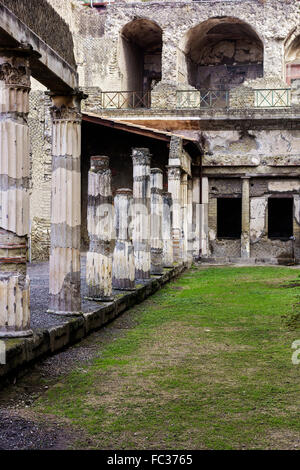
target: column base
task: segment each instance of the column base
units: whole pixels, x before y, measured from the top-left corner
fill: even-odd
[[[6,339],[13,338],[19,338],[30,337],[33,335],[33,331],[31,330],[25,330],[23,331],[0,331],[0,338],[8,338]]]
[[[82,315],[83,312],[80,311],[76,312],[58,311],[56,311],[49,309],[48,308],[47,313],[50,314],[61,316],[75,316]]]
[[[84,297],[85,300],[100,302],[112,302],[114,301],[114,297],[113,296],[111,297]]]

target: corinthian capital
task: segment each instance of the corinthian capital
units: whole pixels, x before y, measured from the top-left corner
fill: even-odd
[[[147,148],[134,148],[133,147],[132,152],[133,165],[150,165],[151,161],[151,157],[150,150]]]
[[[51,97],[52,101],[52,105],[50,109],[53,121],[76,121],[80,122],[82,118],[81,111],[81,100],[86,98],[88,96],[78,90],[76,90],[67,94],[62,94],[58,92],[52,92],[46,93]]]

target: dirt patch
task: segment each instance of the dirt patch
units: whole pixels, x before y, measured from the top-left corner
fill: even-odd
[[[1,424],[0,433],[0,450],[50,450],[54,449],[59,450],[67,449],[74,438],[65,428],[58,424],[40,423],[25,418],[9,410],[5,411],[1,410],[0,413],[0,420]]]

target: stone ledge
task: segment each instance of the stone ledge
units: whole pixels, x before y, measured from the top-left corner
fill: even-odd
[[[227,257],[206,257],[200,259],[200,262],[205,265],[205,264],[222,265],[247,265],[251,266],[260,265],[278,265],[282,266],[299,265],[299,259],[287,258],[249,258]]]
[[[152,276],[150,281],[138,287],[135,291],[123,293],[120,293],[113,302],[101,304],[97,310],[74,317],[70,317],[62,316],[62,324],[44,329],[34,330],[34,334],[31,338],[5,340],[6,346],[6,365],[0,365],[0,386],[8,380],[19,375],[37,360],[55,353],[79,341],[93,332],[99,329],[117,317],[126,310],[141,302],[157,291],[165,284],[179,275],[191,265],[187,263],[183,263],[172,268],[166,268],[161,276]]]

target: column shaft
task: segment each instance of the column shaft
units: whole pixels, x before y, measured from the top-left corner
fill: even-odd
[[[163,267],[173,267],[174,258],[173,255],[172,229],[172,195],[168,192],[164,192],[162,196],[163,198],[163,212],[162,221],[163,243]]]
[[[168,166],[168,190],[172,197],[172,229],[173,251],[174,261],[178,262],[182,261],[182,238],[181,215],[181,170],[180,166]]]
[[[135,262],[135,271],[136,279],[150,279],[151,260],[150,249],[150,213],[151,215],[150,198],[151,193],[150,186],[150,162],[151,158],[149,149],[141,148],[136,148],[132,150],[133,166],[133,190],[134,206],[133,213],[134,217],[133,224],[133,239]]]
[[[188,178],[187,191],[187,252],[188,260],[191,261],[193,260],[194,245],[195,239],[195,228],[193,225],[193,183],[192,178]]]
[[[151,170],[151,274],[163,274],[163,254],[162,231],[162,216],[163,202],[162,198],[163,182],[163,174],[162,170],[155,168]]]
[[[186,262],[188,258],[188,217],[187,213],[188,199],[188,175],[185,173],[183,173],[181,179],[181,213],[182,221],[181,219],[182,235],[182,253],[183,261]]]
[[[192,192],[192,206],[193,204],[192,212],[192,225],[194,234],[193,249],[193,256],[198,259],[200,255],[201,245],[201,216],[200,193],[201,188],[200,181],[200,174],[199,167],[193,167]]]
[[[242,178],[242,224],[241,247],[241,258],[250,258],[250,179],[247,177]]]
[[[23,48],[9,49],[0,49],[0,133],[1,137],[0,146],[0,337],[19,337],[31,335],[30,324],[30,283],[26,267],[29,229],[29,185],[30,169],[29,132],[27,120],[29,109],[30,78],[29,57],[34,54],[31,48],[24,46]]]
[[[87,222],[90,242],[89,249],[87,254],[86,275],[86,279],[88,291],[88,297],[103,300],[110,300],[112,295],[112,258],[114,246],[113,219],[112,193],[111,190],[111,172],[109,168],[109,157],[103,156],[91,157],[91,168],[88,175],[88,218]]]
[[[113,288],[121,290],[133,290],[135,287],[135,268],[134,251],[132,241],[132,236],[130,228],[129,219],[132,209],[132,191],[129,189],[118,189],[114,201],[115,213],[116,243],[113,256]]]
[[[50,301],[49,312],[59,314],[76,314],[81,312],[80,281],[80,250],[81,228],[81,175],[80,171],[81,143],[81,124],[80,101],[84,96],[78,94],[63,96],[52,95],[53,105],[51,109],[53,123],[52,144],[52,183],[51,206],[51,240],[49,285],[50,289]]]

